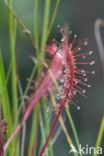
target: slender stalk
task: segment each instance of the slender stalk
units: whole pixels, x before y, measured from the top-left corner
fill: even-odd
[[[43,121],[42,117],[43,119],[42,114],[40,110],[40,125],[42,137],[42,143],[45,142],[46,137],[44,125]],[[46,148],[45,155],[48,156],[49,155],[48,150]]]
[[[9,63],[8,69],[6,77],[6,83],[7,85],[10,77],[11,71],[11,63]]]
[[[1,49],[0,51],[0,100],[3,113],[4,118],[7,119],[8,119],[8,129],[9,127],[8,137],[12,132],[12,119],[10,107],[10,103],[8,94],[7,90],[6,79],[4,68],[3,57],[2,59]]]
[[[14,9],[9,5],[8,0],[4,0],[4,1],[8,8],[10,12],[12,12],[13,17],[15,18],[18,24],[21,28],[22,30],[31,42],[35,50],[39,50],[38,49],[34,43],[34,41],[32,37],[31,32],[24,24],[21,20],[17,15]]]
[[[7,135],[7,137],[11,134],[13,130],[12,121],[11,111],[10,107],[10,103],[8,93],[6,82],[5,72],[4,69],[4,65],[1,53],[0,54],[0,101],[2,105],[2,109],[4,118],[7,119],[8,119],[8,127],[9,131]],[[13,144],[11,144],[10,147],[9,152],[12,153],[13,151]]]
[[[61,127],[66,137],[67,141],[67,143],[68,141],[70,148],[72,144],[74,146],[71,138],[66,127],[65,126],[64,121],[62,117],[62,115],[60,115],[59,120]],[[52,92],[50,92],[51,99],[54,107],[55,107],[55,101],[54,96]],[[77,153],[73,153],[74,156],[77,156]]]
[[[13,119],[15,120],[13,120],[15,123],[17,114],[18,107],[17,92],[17,82],[16,69],[16,65],[15,50],[16,34],[16,23],[13,18],[13,15],[11,10],[9,10],[9,18],[8,16],[9,20],[9,32],[10,48],[10,54],[11,70],[11,82],[12,96],[13,110],[14,116],[13,114],[14,118]],[[11,155],[15,153],[15,148],[14,144],[16,143],[16,137],[13,143],[12,141],[12,145],[10,149],[9,150],[9,154],[11,154]],[[12,7],[12,0],[8,0],[8,5],[11,9]],[[16,156],[17,156],[18,153],[16,153]]]
[[[61,0],[56,0],[55,5],[55,6],[51,19],[49,26],[48,33],[49,34],[51,30],[55,20],[58,9],[60,1]]]
[[[16,136],[20,131],[23,125],[23,124],[24,123],[18,125],[18,126],[12,134],[6,143],[4,147],[4,151],[8,150],[7,149],[7,148],[12,141],[12,139],[13,141]],[[10,149],[11,149],[11,148],[10,147]]]
[[[60,116],[59,121],[63,130],[64,133],[71,148],[71,144],[72,145],[74,146],[72,141],[69,135],[66,127],[64,123],[64,121],[61,115]],[[77,153],[73,153],[74,156],[78,156],[78,154]]]
[[[98,135],[95,147],[97,150],[98,146],[99,148],[102,140],[102,138],[104,134],[104,116],[103,116],[100,127],[98,134]],[[94,153],[93,156],[97,156],[97,151],[95,155]]]
[[[21,156],[24,156],[25,146],[25,142],[26,130],[26,122],[23,127],[22,134],[21,147]]]
[[[35,4],[33,5],[35,5],[34,12],[34,37],[36,46],[39,50],[39,27],[38,29],[39,25],[38,26],[39,22],[38,24],[39,20],[37,19],[39,19],[38,15],[39,11],[38,13],[39,9],[38,11],[39,4],[39,0],[35,0]]]
[[[59,126],[55,134],[52,139],[52,145],[54,145],[58,138],[62,130],[61,126]]]
[[[15,118],[17,114],[18,105],[16,104],[18,103],[17,100],[17,83],[16,70],[16,66],[15,51],[15,36],[14,31],[15,33],[14,27],[14,23],[13,16],[11,10],[9,10],[9,29],[10,43],[10,49],[11,63],[11,71],[12,69],[11,76],[11,83],[12,87],[11,85],[12,89],[12,96],[13,110],[15,115],[14,116],[14,120],[15,122]],[[9,2],[9,5],[12,9],[12,0],[7,1]]]
[[[54,130],[56,126],[61,113],[63,111],[63,107],[61,107],[57,114],[55,118],[51,129],[45,143],[43,146],[41,151],[40,152],[39,156],[43,156],[46,148],[52,135]]]
[[[25,143],[26,129],[26,122],[23,126],[22,134],[21,145],[21,156],[24,156]],[[20,95],[22,99],[22,103],[25,103],[25,101],[23,97],[23,92],[22,87],[20,81],[19,81],[18,85],[19,83],[18,87],[19,85],[19,89]],[[23,112],[25,112],[25,105],[23,108]]]
[[[79,152],[79,146],[80,144],[78,136],[77,131],[72,118],[70,111],[66,108],[65,110],[68,117],[69,123],[70,121],[71,126],[75,139],[77,146]],[[83,155],[81,154],[80,154],[81,156]]]
[[[49,18],[50,8],[51,0],[45,0],[44,16],[43,23],[42,37],[40,49],[40,56],[39,57],[43,58],[44,56],[44,51],[47,39],[48,35],[48,30]]]
[[[43,110],[45,122],[45,131],[47,136],[50,130],[49,122],[48,115],[46,112],[47,108],[46,107],[46,101],[44,97],[43,102]],[[49,155],[52,156],[54,155],[52,144],[52,140],[50,139],[49,145],[49,149],[48,152],[49,150]]]
[[[30,138],[29,142],[28,155],[31,156],[36,155],[37,149],[37,142],[38,134],[38,130],[37,126],[38,128],[39,118],[39,106],[37,103],[37,105],[33,112],[32,120],[31,125]]]
[[[64,105],[61,105],[63,106],[59,109],[61,110],[58,110],[58,112],[55,118],[51,129],[45,143],[42,148],[40,152],[39,156],[44,156],[45,149],[46,149],[50,139],[56,126],[60,116],[64,108]],[[78,156],[77,155],[77,154],[74,153],[74,155]],[[65,130],[65,129],[64,128],[64,130]]]

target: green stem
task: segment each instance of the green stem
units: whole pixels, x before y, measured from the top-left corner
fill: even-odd
[[[12,125],[12,118],[11,114],[10,103],[8,94],[6,82],[6,78],[4,68],[3,57],[2,59],[1,49],[0,52],[0,100],[2,108],[4,118],[8,120],[7,123],[8,121],[8,127],[9,129],[8,136],[11,134],[13,129],[11,128],[13,128]]]
[[[15,36],[14,32],[15,32],[13,16],[11,10],[9,10],[9,29],[10,43],[10,54],[11,58],[10,56],[11,60],[11,72],[12,70],[11,75],[11,83],[12,87],[11,85],[12,89],[12,96],[13,110],[14,115],[15,113],[14,118],[14,122],[16,118],[15,118],[17,114],[18,105],[17,98],[17,83],[16,70],[16,66],[15,51]],[[12,9],[12,0],[9,0],[9,5]]]
[[[78,150],[79,152],[79,146],[80,144],[78,136],[77,131],[72,118],[70,111],[66,108],[65,110],[68,117],[69,123],[70,121],[71,128],[72,128],[75,139]],[[81,156],[83,155],[81,154],[80,154]]]
[[[33,112],[31,125],[30,138],[29,142],[28,155],[31,156],[36,155],[37,149],[37,143],[38,133],[38,129],[39,115],[39,105],[37,105]]]
[[[46,135],[44,126],[43,119],[41,111],[40,112],[40,124],[42,137],[42,145],[44,143],[46,139]],[[49,155],[48,150],[46,148],[45,155],[48,156]]]
[[[51,0],[45,0],[44,16],[43,23],[42,37],[41,43],[40,52],[41,53],[39,57],[44,58],[44,52],[46,44],[46,43],[48,36],[48,30],[49,18],[50,8]]]
[[[43,99],[43,110],[45,121],[45,131],[47,136],[50,130],[49,122],[47,110],[46,101],[47,100]],[[50,156],[54,156],[53,147],[52,146],[52,142],[50,138],[49,145],[49,154]]]
[[[23,126],[22,132],[21,143],[21,156],[24,156],[25,144],[26,128],[26,122]],[[23,91],[20,80],[19,82],[19,86],[18,84],[19,88],[20,96],[22,98],[22,102],[20,103],[25,103],[25,101],[23,97]],[[25,105],[23,108],[23,114],[25,111]],[[18,115],[18,117],[19,117],[19,116]]]
[[[21,156],[24,156],[25,147],[25,143],[26,131],[26,122],[23,127],[22,134],[21,147]]]
[[[38,47],[39,50],[39,31],[38,28],[39,30],[38,25],[39,27],[38,23],[39,25],[38,20],[39,22],[38,17],[39,19],[38,14],[39,0],[35,0],[35,4],[34,13],[34,35],[36,47]]]
[[[48,34],[49,34],[52,28],[53,24],[55,20],[58,9],[60,1],[61,0],[56,0],[55,6],[52,17],[51,18],[50,24],[49,25]]]
[[[16,69],[16,65],[15,50],[16,34],[16,24],[13,18],[13,15],[11,10],[10,9],[8,13],[9,15],[9,32],[10,48],[10,55],[11,71],[11,84],[12,96],[13,112],[14,116],[13,114],[13,120],[15,124],[18,108],[17,93],[17,84]],[[14,146],[16,142],[16,137],[15,139],[12,143],[10,149],[8,150],[10,155],[14,155],[15,153],[15,151],[16,147]],[[8,5],[12,10],[12,0],[8,0]],[[17,154],[15,155],[17,156]]]
[[[98,135],[95,147],[96,149],[97,150],[98,147],[100,147],[103,135],[104,135],[104,115],[101,122],[101,124]],[[97,151],[96,153],[96,154],[93,154],[93,156],[97,156]]]
[[[11,63],[9,63],[8,69],[6,77],[6,84],[8,84],[11,73]]]

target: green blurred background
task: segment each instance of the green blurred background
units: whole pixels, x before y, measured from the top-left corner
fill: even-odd
[[[73,115],[73,119],[76,125],[81,143],[83,146],[87,144],[94,146],[95,144],[99,126],[100,126],[101,119],[104,113],[104,76],[103,78],[104,73],[104,69],[102,66],[99,54],[99,52],[95,37],[94,28],[95,23],[96,19],[100,18],[104,19],[104,0],[64,0],[60,0],[60,3],[56,20],[52,29],[49,41],[54,37],[59,40],[59,30],[57,29],[57,25],[62,25],[66,23],[69,25],[74,34],[78,34],[78,38],[88,38],[89,42],[88,46],[85,47],[85,51],[94,50],[94,55],[90,58],[95,60],[96,64],[90,69],[96,71],[95,75],[90,77],[90,83],[92,87],[88,89],[87,93],[88,99],[84,99],[78,96],[79,106],[82,108],[78,111],[74,106],[71,106],[71,110]],[[17,68],[19,73],[22,80],[24,87],[26,83],[26,79],[29,75],[31,71],[33,66],[33,62],[31,61],[30,56],[36,54],[30,42],[23,33],[19,27],[17,33],[16,50]],[[0,47],[2,51],[5,61],[5,66],[8,67],[9,61],[9,49],[8,26],[8,15],[7,8],[2,0],[0,0]],[[19,17],[20,17],[27,27],[33,34],[34,22],[33,23],[34,15],[34,0],[13,0],[13,5],[16,12]],[[64,136],[62,132],[57,140],[54,147],[55,151],[55,156],[58,156],[63,153],[63,156],[68,156],[69,149]],[[40,38],[41,36],[41,32],[43,13],[44,0],[40,0],[40,11],[38,16],[39,20],[40,32]],[[104,27],[102,27],[101,31],[102,41],[104,38]],[[68,124],[69,133],[71,134],[70,127]],[[55,0],[52,0],[54,5]],[[51,8],[53,8],[53,4]]]

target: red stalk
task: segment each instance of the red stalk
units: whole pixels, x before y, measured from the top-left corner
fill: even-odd
[[[64,107],[62,107],[61,110],[59,110],[55,118],[51,129],[45,143],[39,155],[39,156],[43,156],[46,148],[48,144],[54,130],[56,126],[61,113],[62,112]]]
[[[47,138],[45,143],[42,148],[40,153],[39,156],[43,156],[46,148],[48,144],[53,133],[58,121],[61,114],[64,108],[67,101],[67,97],[64,102],[63,100],[63,103],[60,109],[59,109],[55,118],[52,126]]]
[[[3,152],[4,154],[3,149],[1,150],[0,148],[0,156],[2,156],[4,155]]]

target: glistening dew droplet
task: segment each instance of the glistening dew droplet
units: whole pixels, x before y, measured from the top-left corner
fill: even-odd
[[[95,65],[95,61],[91,61],[93,62],[90,62],[91,67],[94,63]]]

